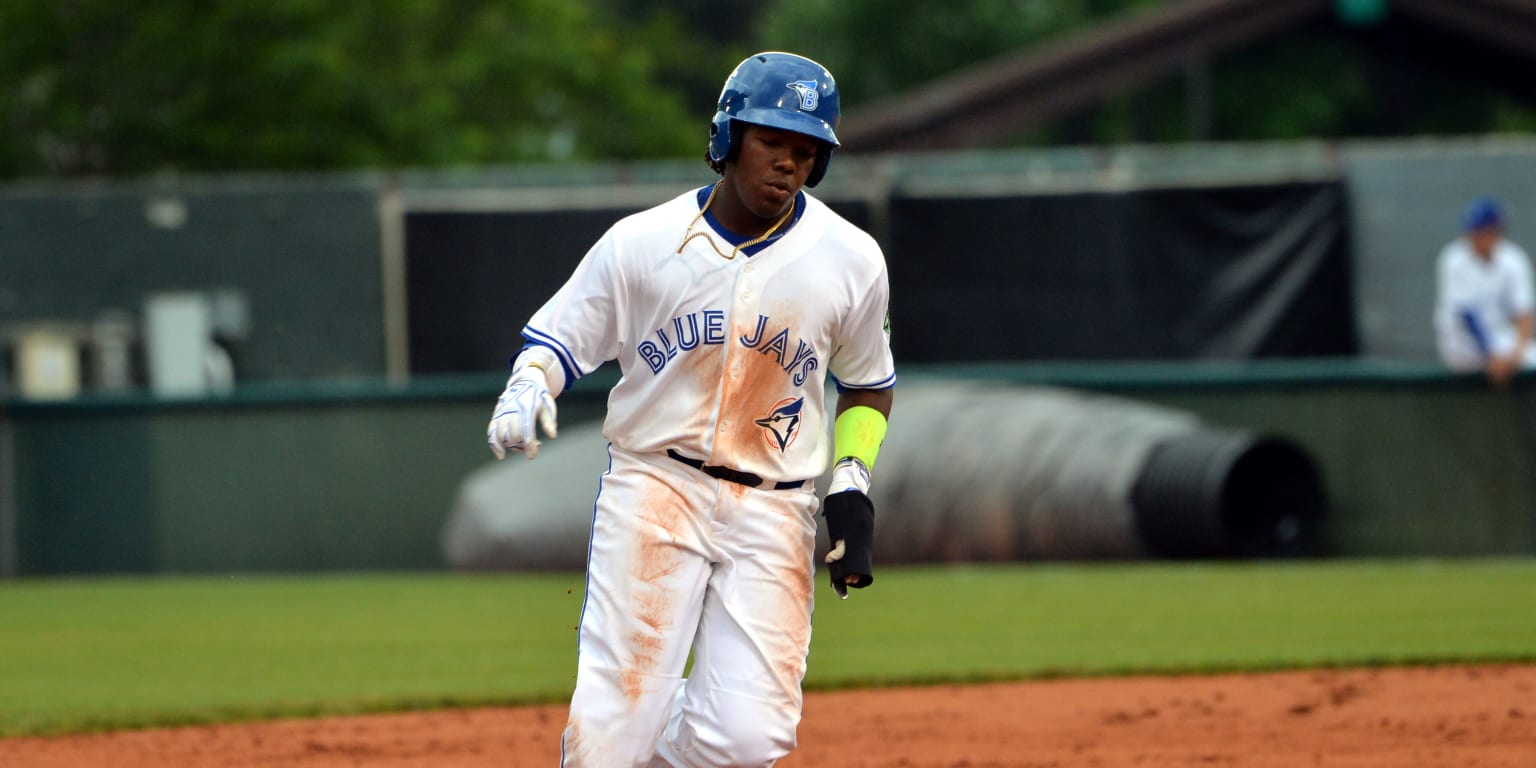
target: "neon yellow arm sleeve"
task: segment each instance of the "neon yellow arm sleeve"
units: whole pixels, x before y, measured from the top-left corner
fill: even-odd
[[[887,418],[876,409],[862,405],[848,408],[837,416],[834,426],[834,463],[848,457],[858,458],[868,470],[872,470],[881,445],[887,431]]]

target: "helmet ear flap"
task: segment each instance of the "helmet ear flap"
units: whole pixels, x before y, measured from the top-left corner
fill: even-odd
[[[708,163],[718,173],[723,173],[724,166],[735,159],[739,151],[741,127],[738,121],[722,115],[710,124],[710,138],[707,154]]]
[[[735,161],[740,151],[743,128],[742,124],[736,120],[730,120],[727,131],[729,138],[728,145],[728,149],[724,158],[722,158],[722,163],[727,163]]]
[[[831,159],[834,149],[831,145],[823,144],[818,150],[814,166],[805,183],[806,187],[815,187],[824,176]]]

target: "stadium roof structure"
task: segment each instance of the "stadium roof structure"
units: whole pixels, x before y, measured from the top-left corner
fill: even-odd
[[[1341,32],[1361,45],[1484,82],[1536,103],[1536,79],[1528,76],[1536,67],[1536,0],[1185,0],[1154,9],[1129,13],[1056,41],[1011,54],[847,111],[838,132],[846,151],[880,152],[985,147],[1098,102],[1124,88],[1168,77],[1223,53],[1306,28]]]

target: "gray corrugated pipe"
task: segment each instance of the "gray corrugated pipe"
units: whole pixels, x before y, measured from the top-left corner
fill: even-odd
[[[1199,430],[1169,439],[1154,448],[1130,496],[1141,538],[1152,550],[1170,557],[1275,557],[1314,554],[1318,546],[1318,530],[1327,501],[1316,467],[1305,451],[1291,441],[1275,436],[1251,433]]]
[[[884,562],[1169,557],[1256,557],[1306,553],[1314,541],[1326,505],[1321,480],[1310,458],[1299,446],[1277,437],[1214,428],[1189,414],[1121,398],[1050,387],[992,385],[954,381],[900,386],[889,436],[881,451],[872,494],[877,512],[877,557]]]
[[[1170,557],[1265,557],[1308,553],[1327,503],[1320,479],[1311,459],[1296,445],[1277,437],[1213,428],[1189,414],[1118,398],[1057,388],[989,385],[965,381],[926,381],[899,385],[890,432],[881,450],[871,493],[877,513],[876,560],[883,563]],[[515,455],[476,471],[463,483],[444,532],[443,547],[450,566],[462,569],[581,569],[598,476],[606,465],[606,442],[594,423],[568,427],[530,463]]]

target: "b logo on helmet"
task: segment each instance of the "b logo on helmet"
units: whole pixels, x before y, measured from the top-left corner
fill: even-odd
[[[786,86],[797,93],[800,101],[799,108],[804,111],[815,111],[819,103],[818,82],[813,80],[803,80],[787,83]]]

